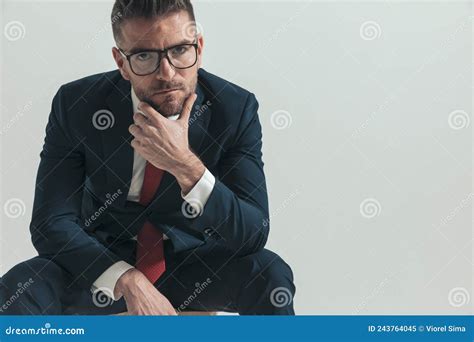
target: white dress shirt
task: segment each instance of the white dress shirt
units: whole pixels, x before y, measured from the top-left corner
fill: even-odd
[[[135,267],[124,261],[118,261],[110,267],[96,279],[92,286],[91,291],[94,292],[99,289],[114,300],[119,300],[121,296],[115,298],[114,293],[114,289],[117,282],[123,273]],[[206,167],[204,174],[186,196],[181,192],[181,197],[198,211],[203,210],[206,203],[213,189],[215,182],[215,178]],[[141,189],[144,177],[146,161],[143,157],[134,151],[133,170],[131,184],[127,196],[127,200],[137,202],[139,201]],[[137,112],[137,108],[139,101],[132,87],[131,92],[132,103],[133,109],[133,113]],[[168,117],[171,120],[176,120],[180,114]],[[199,207],[192,204],[197,203],[203,204]],[[169,238],[164,234],[164,240]]]

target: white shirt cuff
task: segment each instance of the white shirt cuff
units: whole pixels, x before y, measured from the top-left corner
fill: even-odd
[[[206,168],[204,173],[200,179],[189,192],[188,194],[184,196],[182,191],[181,194],[182,198],[191,206],[193,207],[196,212],[196,216],[201,215],[204,207],[207,201],[211,194],[215,184],[215,178],[210,171]]]
[[[117,301],[123,296],[119,295],[116,299],[114,293],[115,286],[118,280],[125,272],[135,267],[124,261],[118,261],[101,274],[96,280],[93,284],[91,290],[93,293],[97,291],[101,291],[108,296],[114,300]]]

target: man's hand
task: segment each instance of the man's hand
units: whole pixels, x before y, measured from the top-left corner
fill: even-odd
[[[145,276],[143,273],[136,269],[130,269],[120,277],[115,287],[115,295],[123,294],[127,307],[127,313],[130,315],[177,315],[176,311],[166,297],[161,294]]]
[[[197,97],[197,94],[193,94],[186,99],[183,106],[183,110],[178,120],[169,120],[156,111],[148,104],[144,102],[140,102],[138,106],[139,110],[145,114],[135,113],[133,119],[136,122],[129,127],[129,131],[134,137],[131,143],[132,147],[145,159],[156,167],[164,170],[174,175],[181,187],[184,194],[188,193],[201,177],[205,171],[205,167],[196,155],[190,150],[188,139],[189,118],[193,104]]]

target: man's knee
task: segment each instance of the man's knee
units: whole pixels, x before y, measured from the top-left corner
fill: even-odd
[[[239,293],[237,298],[238,304],[242,312],[248,314],[260,313],[263,314],[293,314],[292,304],[296,289],[293,280],[293,273],[289,265],[279,256],[271,251],[265,249],[257,253],[252,254],[240,259],[236,268],[239,272],[241,279]]]
[[[265,249],[257,253],[246,256],[242,261],[244,269],[243,271],[249,278],[243,286],[243,291],[252,287],[256,287],[263,292],[271,292],[276,289],[282,289],[292,298],[295,292],[295,287],[293,283],[294,279],[292,270],[288,264],[279,256],[273,252]]]
[[[0,278],[0,297],[2,308],[2,312],[9,314],[23,314],[38,313],[41,307],[58,301],[63,289],[61,286],[64,274],[60,267],[50,260],[40,257],[36,257],[20,263],[11,268],[4,276]]]
[[[61,275],[61,269],[55,263],[48,259],[40,257],[36,257],[20,263],[11,268],[2,278],[3,285],[17,287],[19,283],[22,283],[38,281],[44,278],[47,280]]]

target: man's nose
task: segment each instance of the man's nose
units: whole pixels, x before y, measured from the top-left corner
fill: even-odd
[[[157,77],[158,79],[162,80],[171,81],[175,74],[175,70],[168,60],[164,55],[161,61],[160,60],[160,65],[158,70]]]

